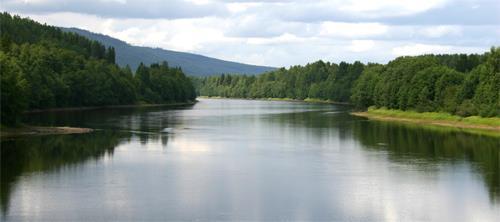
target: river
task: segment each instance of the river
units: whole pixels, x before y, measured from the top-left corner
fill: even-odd
[[[213,99],[201,99],[196,105],[173,108],[135,108],[31,114],[25,118],[27,122],[36,125],[76,126],[98,129],[94,133],[73,135],[33,136],[1,141],[1,221],[125,221],[206,220],[295,221],[299,220],[316,221],[335,220],[380,221],[500,221],[500,138],[464,132],[448,128],[418,126],[395,123],[373,121],[349,115],[349,107],[327,104],[314,104],[291,102]]]

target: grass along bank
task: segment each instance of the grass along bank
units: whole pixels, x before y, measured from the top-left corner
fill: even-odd
[[[408,122],[422,124],[444,126],[462,128],[472,129],[491,130],[500,132],[500,118],[496,117],[491,117],[487,118],[478,116],[462,117],[447,113],[435,112],[425,112],[421,113],[413,111],[391,110],[392,109],[370,107],[367,112],[354,112],[353,115],[366,117],[372,119],[391,121]]]

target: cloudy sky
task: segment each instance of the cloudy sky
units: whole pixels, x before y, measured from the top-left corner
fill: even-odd
[[[320,59],[335,62],[343,61],[386,62],[398,56],[431,53],[478,53],[486,51],[492,46],[500,46],[500,0],[268,0],[107,0],[1,0],[0,10],[29,17],[40,22],[58,26],[81,28],[115,37],[135,45],[148,46],[196,53],[218,58],[246,63],[281,67],[310,62]]]

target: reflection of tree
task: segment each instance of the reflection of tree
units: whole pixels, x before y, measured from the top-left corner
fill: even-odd
[[[353,133],[358,140],[368,149],[389,151],[389,155],[390,160],[402,163],[413,163],[418,162],[418,166],[425,166],[425,163],[438,163],[444,161],[452,162],[465,160],[472,163],[475,167],[474,170],[478,170],[484,179],[492,200],[497,201],[500,196],[500,139],[493,137],[477,135],[450,129],[440,128],[432,129],[403,124],[383,122],[361,121],[353,122]],[[418,161],[408,161],[414,159],[418,159]]]
[[[273,122],[279,122],[280,124],[301,127],[306,127],[312,130],[333,129],[337,130],[342,128],[342,132],[350,129],[346,126],[352,121],[352,117],[346,112],[341,111],[337,112],[311,111],[306,112],[296,112],[292,113],[272,114],[262,117],[267,120]]]
[[[23,121],[30,124],[37,125],[60,126],[67,126],[86,127],[96,129],[108,129],[132,132],[137,136],[142,144],[152,141],[156,141],[161,140],[164,145],[168,140],[168,132],[161,132],[167,128],[179,128],[182,124],[182,119],[173,114],[179,110],[191,109],[193,105],[183,105],[185,106],[167,107],[139,107],[93,110],[58,112],[53,112],[37,113],[26,115]]]
[[[1,209],[4,216],[8,208],[10,195],[15,184],[19,176],[26,173],[35,172],[56,170],[89,160],[95,160],[107,155],[112,155],[115,147],[124,139],[130,138],[130,134],[107,131],[97,131],[90,134],[46,136],[36,136],[4,141],[1,142],[1,181],[0,204]]]
[[[160,132],[167,127],[179,127],[182,121],[170,112],[180,109],[189,109],[193,106],[183,106],[181,107],[148,107],[93,110],[58,112],[50,112],[31,114],[24,117],[26,123],[35,125],[87,127],[97,129],[103,129],[90,134],[72,135],[38,136],[21,138],[13,140],[1,141],[1,179],[0,206],[3,213],[7,211],[11,192],[19,176],[24,173],[57,170],[67,166],[78,164],[88,160],[98,159],[106,155],[112,155],[114,149],[121,141],[133,139],[132,135],[136,136],[142,144],[153,141],[161,141],[163,145],[167,144],[170,134]]]
[[[132,130],[141,130],[151,132],[158,132],[166,125],[179,121],[180,120],[171,114],[177,110],[191,109],[193,105],[184,105],[186,106],[167,107],[141,107],[106,109],[88,110],[57,112],[34,113],[24,116],[23,122],[28,124],[35,125],[62,126],[66,126],[85,127],[97,129],[109,129]]]
[[[498,201],[500,197],[500,138],[473,134],[450,128],[432,127],[388,122],[368,121],[363,118],[350,116],[346,113],[329,114],[324,112],[301,112],[295,113],[275,114],[264,117],[269,122],[287,126],[291,125],[306,127],[308,132],[312,132],[314,136],[321,137],[325,135],[325,131],[335,131],[341,139],[348,137],[352,137],[363,144],[365,148],[376,151],[389,151],[389,160],[404,164],[413,164],[417,167],[427,167],[432,163],[441,163],[445,161],[452,163],[465,160],[471,163],[484,179],[492,201]]]

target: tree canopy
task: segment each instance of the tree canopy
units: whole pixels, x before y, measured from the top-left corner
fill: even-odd
[[[142,101],[149,103],[159,103],[182,102],[195,99],[195,91],[190,79],[185,76],[180,68],[170,68],[166,62],[159,64],[153,64],[148,67],[143,65],[139,67],[135,76],[128,67],[122,68],[115,64],[115,51],[113,47],[106,48],[98,42],[90,40],[76,34],[63,32],[55,27],[40,24],[29,19],[22,18],[5,13],[1,13],[0,18],[1,35],[0,40],[1,108],[1,120],[2,124],[12,125],[17,123],[21,114],[26,110],[66,107],[97,106],[132,104]]]
[[[293,66],[287,69],[283,68],[257,76],[223,75],[195,79],[199,94],[205,96],[215,96],[245,98],[282,98],[301,99],[310,98],[350,103],[358,108],[365,109],[370,106],[385,107],[393,109],[414,110],[421,112],[430,111],[446,112],[463,116],[478,115],[487,117],[500,115],[500,76],[499,72],[500,48],[493,47],[490,51],[481,55],[476,54],[428,55],[399,57],[385,65],[372,63],[366,64],[359,62],[350,63],[342,62],[338,64],[320,61],[302,66]]]

